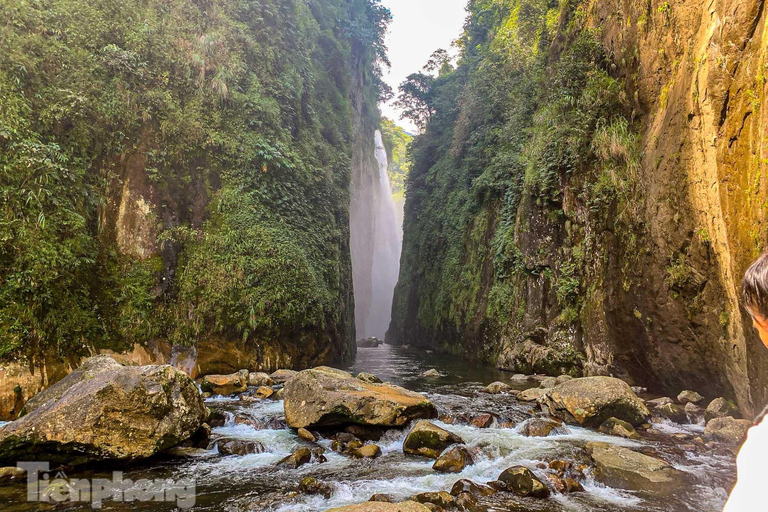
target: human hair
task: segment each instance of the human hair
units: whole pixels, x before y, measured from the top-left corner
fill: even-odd
[[[742,281],[742,294],[745,305],[751,315],[759,315],[764,320],[768,319],[768,251],[765,251],[758,259],[753,262],[747,270]]]

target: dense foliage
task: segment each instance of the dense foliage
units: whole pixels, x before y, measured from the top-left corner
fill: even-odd
[[[348,211],[354,87],[361,87],[373,113],[380,93],[386,95],[379,66],[386,63],[383,35],[390,15],[376,0],[165,0],[161,1],[7,0],[0,9],[0,169],[0,357],[53,349],[64,355],[98,345],[113,347],[160,337],[187,344],[210,332],[238,338],[286,338],[308,326],[321,333],[328,324],[342,323],[351,304],[351,274],[348,251]]]
[[[388,174],[393,194],[394,201],[402,203],[404,201],[405,187],[405,182],[410,169],[410,160],[408,154],[408,149],[413,137],[402,128],[389,119],[382,118],[380,124],[383,139],[387,152],[389,165],[388,168]]]
[[[577,3],[546,0],[471,0],[468,5],[468,18],[459,44],[461,53],[455,70],[438,52],[424,71],[410,76],[400,89],[399,101],[407,116],[425,129],[412,143],[412,168],[407,181],[405,233],[401,278],[396,291],[392,325],[388,336],[393,342],[423,344],[492,361],[498,357],[504,335],[522,343],[526,337],[523,319],[526,313],[526,280],[543,278],[555,291],[557,323],[565,331],[577,320],[584,300],[590,241],[584,235],[585,217],[564,205],[565,194],[586,201],[596,217],[619,210],[616,222],[633,226],[630,211],[620,205],[633,200],[631,171],[637,160],[637,142],[627,118],[628,109],[621,82],[610,75],[608,61],[595,33],[588,29]],[[558,346],[558,364],[579,366],[574,345]],[[546,310],[536,322],[548,329]],[[541,216],[541,225],[530,226]]]

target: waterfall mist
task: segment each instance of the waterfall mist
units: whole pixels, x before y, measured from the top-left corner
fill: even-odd
[[[373,159],[368,161],[367,172],[354,176],[358,179],[353,184],[353,200],[351,212],[352,259],[355,293],[355,314],[358,339],[374,336],[383,340],[389,326],[394,289],[398,279],[402,239],[402,226],[398,219],[388,175],[388,159],[380,130],[375,130]]]

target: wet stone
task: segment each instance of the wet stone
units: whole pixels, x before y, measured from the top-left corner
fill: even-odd
[[[438,458],[432,467],[435,471],[450,473],[460,473],[466,467],[474,464],[474,460],[470,452],[463,446],[455,446],[450,448],[438,457]]]
[[[450,493],[456,497],[462,493],[467,492],[477,496],[489,496],[497,493],[497,490],[487,485],[477,483],[467,479],[462,479],[456,482],[455,482],[451,489]]]
[[[296,469],[305,464],[310,463],[312,455],[311,451],[307,448],[303,447],[298,449],[290,455],[279,461],[276,466],[291,469]]]
[[[486,413],[475,417],[470,422],[472,426],[483,429],[484,428],[490,428],[494,422],[494,417],[490,414]]]

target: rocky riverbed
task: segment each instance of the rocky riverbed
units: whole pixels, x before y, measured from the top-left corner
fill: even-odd
[[[426,396],[436,409],[422,408],[418,395],[393,387],[360,387],[355,393],[368,393],[372,388],[390,398],[399,392],[412,401],[413,420],[402,424],[394,409],[375,409],[376,417],[397,426],[352,430],[328,420],[290,419],[307,427],[300,430],[287,426],[284,397],[299,396],[275,381],[293,378],[292,372],[273,376],[272,384],[257,375],[243,375],[247,390],[243,395],[211,396],[204,402],[211,410],[211,442],[203,448],[179,448],[123,469],[125,478],[195,479],[197,496],[195,510],[290,512],[317,512],[366,502],[373,496],[399,502],[416,496],[434,511],[438,502],[452,510],[458,499],[464,510],[496,512],[509,511],[690,511],[720,511],[735,475],[734,448],[727,437],[729,432],[738,436],[743,425],[729,423],[705,435],[704,408],[709,401],[689,395],[649,403],[647,411],[653,419],[646,423],[643,403],[633,401],[634,394],[620,383],[614,391],[631,404],[611,411],[627,420],[604,423],[604,418],[591,419],[572,397],[550,392],[548,385],[563,386],[569,379],[521,378],[487,368],[472,368],[460,360],[385,346],[360,349],[356,365],[347,369],[355,375],[362,372]],[[0,501],[12,504],[10,510],[89,510],[87,505],[26,504],[23,484],[10,482],[0,487]],[[449,435],[436,445],[436,451],[413,449],[406,436],[419,421]],[[118,503],[104,502],[104,510],[176,510],[174,503]],[[454,458],[437,471],[435,458],[443,448],[457,448]],[[102,470],[78,469],[66,473],[71,477],[107,476]],[[546,492],[519,490],[535,480],[542,483]],[[547,414],[542,414],[539,402],[519,400],[518,393],[529,389],[521,398],[541,398]],[[667,416],[684,411],[676,423],[657,410],[668,405]],[[271,398],[257,398],[263,386],[276,393]],[[552,413],[567,420],[562,424],[547,417]],[[438,376],[420,377],[432,368]],[[497,488],[473,487],[466,481]],[[460,491],[472,489],[471,498]],[[498,484],[498,479],[516,483]]]

